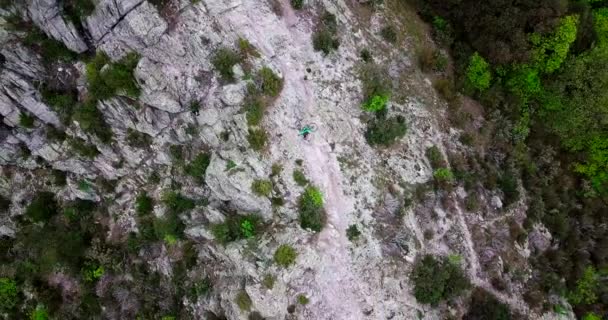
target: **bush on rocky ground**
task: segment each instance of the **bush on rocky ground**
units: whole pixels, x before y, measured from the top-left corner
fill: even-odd
[[[418,258],[414,265],[411,277],[414,283],[414,295],[418,302],[428,304],[435,306],[442,301],[453,299],[459,296],[470,287],[469,281],[459,265],[445,257],[435,257],[431,255],[426,255]]]
[[[211,61],[215,68],[219,73],[224,81],[235,82],[233,68],[236,64],[238,64],[242,62],[241,56],[233,50],[225,47],[222,47],[216,51]]]
[[[213,225],[211,229],[216,240],[223,244],[243,239],[251,238],[258,235],[262,226],[261,219],[255,215],[248,215],[244,216],[238,215],[231,215],[227,217],[223,223]]]
[[[323,228],[326,218],[323,206],[323,196],[319,189],[313,186],[310,186],[305,189],[304,194],[301,195],[298,202],[300,224],[302,228],[311,230],[318,232]]]
[[[283,244],[278,247],[275,252],[274,257],[274,261],[279,265],[286,268],[294,264],[297,257],[297,253],[295,249],[291,246],[286,244]]]

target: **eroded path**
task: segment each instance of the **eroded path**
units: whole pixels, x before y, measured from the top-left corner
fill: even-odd
[[[271,152],[291,159],[303,158],[309,180],[323,192],[327,217],[327,224],[311,243],[319,260],[311,271],[311,281],[296,281],[301,288],[312,299],[307,309],[315,319],[350,320],[363,319],[363,307],[371,294],[366,285],[354,274],[345,231],[348,223],[347,215],[353,213],[353,200],[346,196],[342,188],[343,175],[336,157],[327,139],[329,133],[321,118],[316,114],[315,87],[312,79],[307,79],[306,63],[320,59],[319,54],[313,51],[310,30],[303,26],[287,0],[282,0],[283,13],[279,21],[267,19],[265,12],[256,12],[257,7],[238,8],[238,13],[227,12],[217,18],[233,26],[235,30],[245,30],[243,37],[253,43],[274,66],[280,69],[284,82],[283,92],[272,108],[280,108],[268,125],[269,130],[281,138],[272,141]],[[306,123],[316,123],[317,129],[310,141],[305,141],[297,136],[297,127]]]

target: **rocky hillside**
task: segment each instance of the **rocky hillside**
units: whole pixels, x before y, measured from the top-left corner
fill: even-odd
[[[0,13],[0,256],[0,312],[8,319],[217,319],[479,319],[480,307],[523,319],[553,318],[553,312],[530,306],[523,298],[532,270],[528,262],[529,252],[547,250],[551,236],[540,226],[525,234],[522,230],[527,199],[516,180],[506,182],[507,167],[500,167],[501,154],[488,151],[487,116],[475,101],[462,97],[447,97],[439,79],[450,71],[450,59],[430,41],[427,27],[403,1],[299,0],[64,0],[2,1]],[[425,50],[435,50],[442,60],[429,68],[419,62]],[[313,129],[305,140],[298,132],[307,126]],[[564,300],[561,318],[572,312]],[[459,109],[452,108],[454,98],[463,102]]]

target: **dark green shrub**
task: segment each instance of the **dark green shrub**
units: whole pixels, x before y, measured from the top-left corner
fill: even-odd
[[[389,146],[405,135],[407,131],[407,126],[405,122],[405,118],[401,116],[396,116],[384,120],[378,119],[372,120],[368,125],[365,135],[366,139],[370,145],[374,145]]]
[[[303,160],[301,159],[296,159],[295,161],[296,165],[301,166],[303,165]]]
[[[0,211],[5,212],[7,212],[11,204],[11,200],[1,195],[0,196]]]
[[[278,177],[281,173],[283,169],[283,167],[282,165],[278,163],[274,163],[271,168],[271,172],[270,177]]]
[[[236,52],[228,48],[223,47],[219,49],[214,55],[211,61],[215,68],[220,74],[223,79],[231,82],[235,80],[234,78],[233,67],[237,64],[241,63],[241,56]]]
[[[130,53],[120,60],[116,62],[112,63],[106,54],[99,52],[86,66],[86,74],[89,85],[89,99],[93,101],[109,99],[118,94],[125,95],[135,98],[139,97],[140,91],[134,76],[134,71],[139,61],[139,56],[135,53]],[[102,71],[102,67],[109,66]]]
[[[209,294],[213,288],[213,285],[208,277],[206,277],[201,280],[196,281],[191,287],[190,290],[190,296],[195,302],[197,298],[201,296],[205,296]]]
[[[236,297],[236,302],[239,308],[243,311],[250,311],[252,306],[252,301],[248,294],[243,290],[238,293]]]
[[[279,265],[286,268],[292,265],[295,261],[297,257],[297,253],[292,246],[285,244],[281,244],[276,250],[274,254],[274,261]]]
[[[251,188],[253,192],[254,193],[259,196],[267,197],[271,195],[272,191],[272,182],[268,180],[261,180],[257,179],[252,182]]]
[[[180,163],[184,161],[184,147],[181,145],[170,145],[169,150],[170,155],[174,162]]]
[[[479,209],[479,201],[478,197],[476,193],[472,193],[467,196],[465,200],[465,206],[468,211],[475,211]]]
[[[95,145],[87,143],[85,140],[75,137],[71,137],[69,140],[69,144],[72,149],[73,150],[78,154],[85,157],[90,158],[94,158],[101,153],[98,150]]]
[[[482,319],[503,320],[510,320],[512,317],[509,307],[500,302],[489,293],[482,289],[476,288],[472,295],[472,299],[468,312],[463,316],[463,320],[478,320]]]
[[[447,166],[446,160],[444,159],[443,155],[440,150],[437,146],[433,146],[426,149],[426,156],[430,163],[432,168],[435,169],[443,168]]]
[[[132,147],[141,148],[148,148],[152,143],[152,138],[148,135],[142,132],[129,128],[127,130],[126,140],[128,145]]]
[[[291,0],[291,4],[294,9],[299,10],[303,8],[304,0]]]
[[[298,295],[297,299],[299,304],[303,305],[307,305],[309,302],[309,298],[302,294],[301,294],[299,295]]]
[[[306,186],[309,182],[302,171],[298,170],[294,170],[293,173],[293,178],[297,185],[302,186],[302,187]]]
[[[513,172],[507,169],[500,177],[498,181],[498,185],[504,195],[504,205],[507,206],[515,202],[519,199],[520,195],[518,186],[518,182],[517,178]]]
[[[371,52],[366,48],[365,48],[360,51],[360,56],[363,61],[367,63],[369,62],[373,62]]]
[[[0,312],[7,312],[11,310],[16,306],[17,300],[17,292],[18,294],[16,282],[12,279],[6,278],[0,278]]]
[[[351,241],[356,241],[359,237],[361,234],[361,233],[358,228],[357,225],[353,224],[354,225],[350,225],[348,229],[346,231],[347,238]]]
[[[95,9],[95,3],[91,0],[68,0],[63,2],[63,6],[64,12],[73,22],[77,24],[81,22],[83,19],[92,14]]]
[[[363,92],[364,100],[366,101],[376,96],[390,96],[392,90],[391,88],[392,86],[390,78],[388,76],[388,71],[384,68],[376,64],[366,64],[361,70],[360,75],[360,79],[363,84]]]
[[[211,156],[207,153],[199,153],[191,163],[184,167],[185,173],[194,178],[199,182],[202,183],[205,181],[205,177],[206,171],[209,165],[211,160]]]
[[[380,34],[384,40],[394,45],[397,41],[397,34],[395,29],[393,26],[389,25],[390,26],[386,26],[381,29]]]
[[[249,130],[249,134],[247,138],[248,141],[250,145],[253,150],[259,151],[265,148],[268,139],[266,131],[262,128],[258,129],[254,129],[250,128]]]
[[[135,202],[135,206],[136,212],[138,216],[145,216],[150,214],[153,210],[154,205],[154,201],[145,191],[140,193],[137,197]]]
[[[69,125],[71,121],[74,110],[77,103],[77,98],[73,92],[60,92],[49,89],[46,85],[40,91],[43,101],[50,106],[52,110],[56,112],[59,118],[64,125]]]
[[[298,203],[299,211],[300,226],[305,229],[309,229],[318,232],[322,229],[325,223],[325,212],[323,206],[323,195],[316,187],[310,186],[305,189],[304,194],[300,198]]]
[[[58,213],[58,206],[53,193],[49,192],[38,192],[30,203],[26,209],[25,214],[31,219],[36,222],[45,222]]]
[[[185,227],[178,215],[178,211],[180,210],[170,209],[165,215],[164,217],[154,219],[153,224],[154,232],[157,239],[162,239],[168,244],[172,245],[179,239],[183,238],[183,232]],[[192,208],[185,206],[189,209]]]
[[[30,320],[48,320],[49,318],[48,312],[47,308],[43,305],[38,305],[35,310],[31,313],[30,318]]]
[[[439,187],[446,189],[447,189],[451,186],[455,179],[453,173],[450,169],[446,168],[438,168],[433,172],[433,176],[435,181]]]
[[[433,82],[433,86],[442,98],[451,105],[458,100],[458,94],[454,86],[453,82],[449,79],[444,78],[440,78]]]
[[[35,119],[33,116],[23,112],[21,112],[19,118],[19,123],[22,127],[29,128],[34,128]]]
[[[46,133],[47,140],[56,142],[61,143],[67,138],[67,136],[65,132],[52,126],[47,126],[45,133]]]
[[[88,101],[83,104],[78,106],[74,112],[73,119],[78,122],[80,127],[83,131],[97,136],[102,142],[107,143],[111,142],[113,134],[110,126],[106,123],[102,113],[96,107],[97,103],[93,101]]]
[[[239,38],[237,42],[238,47],[241,55],[243,59],[245,59],[249,57],[260,57],[260,54],[255,46],[252,45],[248,40],[243,38]]]
[[[417,50],[417,58],[418,64],[422,72],[427,72],[432,71],[436,64],[436,57],[437,59],[436,51],[432,48],[428,46],[424,46]]]
[[[428,304],[435,306],[442,301],[454,298],[462,294],[462,292],[470,287],[469,281],[458,264],[452,262],[448,259],[444,257],[436,258],[431,255],[426,255],[416,260],[411,276],[414,283],[414,295],[418,302]]]
[[[265,274],[264,278],[263,278],[262,282],[266,288],[272,290],[276,281],[276,278],[270,274]]]
[[[70,62],[76,59],[77,55],[71,51],[62,43],[54,39],[50,38],[43,32],[32,24],[27,24],[26,35],[22,40],[24,45],[38,52],[42,58],[44,63],[47,65],[57,61]]]
[[[314,50],[323,52],[326,55],[339,48],[339,40],[335,34],[325,29],[321,29],[314,33],[312,38]]]
[[[213,225],[211,230],[216,240],[223,244],[238,240],[251,238],[257,235],[261,226],[261,219],[255,215],[239,216],[241,215],[232,215],[227,217],[224,223]]]
[[[168,191],[163,194],[162,201],[166,206],[170,214],[179,214],[187,211],[192,209],[196,206],[195,201],[184,196],[180,193],[175,191]]]
[[[263,67],[258,73],[258,81],[260,88],[261,92],[265,95],[269,96],[274,97],[278,96],[282,89],[283,85],[283,80],[276,75],[271,69],[267,67]]]
[[[246,116],[248,125],[253,126],[257,126],[261,123],[266,107],[264,100],[260,97],[256,96],[250,96],[246,99],[244,108],[246,111]]]

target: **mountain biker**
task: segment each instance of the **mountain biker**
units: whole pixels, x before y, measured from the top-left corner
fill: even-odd
[[[300,136],[301,134],[306,141],[310,133],[312,133],[313,130],[312,129],[310,126],[306,126],[300,130],[299,134]]]

